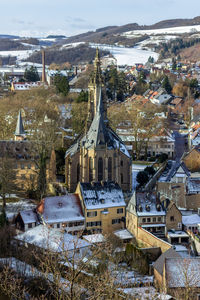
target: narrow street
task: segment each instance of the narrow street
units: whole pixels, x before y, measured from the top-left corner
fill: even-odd
[[[180,159],[185,151],[187,151],[187,135],[180,134],[179,132],[175,130],[173,133],[173,134],[175,138],[175,159],[178,160]]]

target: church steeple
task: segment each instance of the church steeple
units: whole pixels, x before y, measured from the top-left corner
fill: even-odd
[[[94,61],[94,70],[91,76],[91,77],[88,88],[89,89],[88,108],[88,113],[86,130],[87,132],[97,112],[98,102],[100,98],[102,97],[103,98],[102,88],[103,84],[101,68],[101,64],[99,52],[99,50],[97,47],[96,51],[96,55]],[[103,115],[104,113],[104,117],[105,121],[107,119],[106,114],[106,105],[102,99],[100,100],[103,101],[103,106],[104,110]]]
[[[17,122],[15,133],[15,140],[24,140],[25,138],[25,136],[26,134],[24,129],[23,122],[21,114],[21,110],[19,110],[19,112]]]

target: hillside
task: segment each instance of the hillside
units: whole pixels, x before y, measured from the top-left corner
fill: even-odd
[[[73,47],[66,49],[65,48],[61,49],[58,47],[46,48],[45,53],[46,60],[46,64],[49,65],[52,63],[61,64],[67,62],[71,64],[78,64],[82,62],[90,62],[94,59],[96,51],[95,48],[92,48],[85,44],[81,44],[76,47]],[[30,57],[25,60],[26,61],[37,63],[42,63],[42,56],[40,51],[38,51],[33,53]],[[109,54],[109,52],[104,50],[100,50],[100,54],[101,56]]]
[[[122,34],[129,31],[138,30],[147,30],[160,29],[174,27],[187,26],[200,25],[200,17],[196,17],[192,19],[174,19],[161,21],[149,26],[145,25],[140,25],[136,23],[127,24],[122,26],[109,26],[92,31],[70,37],[62,43],[83,42],[88,42],[112,44],[119,43],[123,45],[130,46],[134,46],[138,41],[134,38],[127,40]]]
[[[182,60],[186,60],[193,61],[193,62],[200,61],[200,44],[198,44],[188,48],[181,51],[180,52],[179,54]]]

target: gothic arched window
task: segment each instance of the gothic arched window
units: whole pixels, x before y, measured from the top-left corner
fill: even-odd
[[[93,181],[93,161],[91,157],[89,159],[89,182]]]
[[[110,156],[108,159],[108,181],[112,181],[112,159]]]
[[[99,181],[103,180],[103,160],[101,156],[98,160],[98,181]]]
[[[77,182],[81,181],[80,180],[80,164],[78,162],[77,167]]]

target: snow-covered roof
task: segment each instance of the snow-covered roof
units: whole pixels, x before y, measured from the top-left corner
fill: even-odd
[[[200,193],[200,177],[198,178],[194,178],[195,177],[191,178],[188,178],[187,183],[187,193],[190,194],[196,194]]]
[[[122,230],[118,230],[114,232],[114,236],[115,235],[119,238],[123,240],[129,239],[133,239],[135,237],[126,229],[120,229]]]
[[[20,211],[20,214],[22,219],[25,225],[26,224],[33,223],[37,222],[37,218],[36,213],[32,212],[34,211],[30,209],[31,210],[28,210]]]
[[[163,208],[160,204],[157,204],[154,195],[147,195],[147,193],[136,193],[136,205],[137,215],[141,217],[142,216],[148,217],[149,216],[165,216],[166,214],[165,210]]]
[[[189,236],[186,232],[182,231],[175,231],[171,232],[173,231],[168,231],[167,235],[172,238],[180,237],[184,237],[189,238]]]
[[[84,239],[90,243],[94,244],[97,243],[101,243],[106,241],[105,237],[101,234],[93,234],[89,235],[84,235],[82,236],[83,238]]]
[[[186,216],[182,216],[182,223],[185,225],[195,225],[200,224],[200,216],[197,214],[193,214]]]
[[[200,270],[200,258],[166,258],[165,267],[166,265],[166,278],[168,283],[168,287],[172,288],[181,287],[185,287],[187,283],[190,287],[200,287],[200,282],[199,278]]]
[[[45,222],[50,224],[53,223],[58,223],[74,221],[84,221],[85,219],[83,215],[83,214],[79,197],[77,194],[69,194],[62,196],[48,197],[42,200],[40,204],[39,204],[37,208],[37,212],[41,213]]]
[[[57,252],[58,248],[63,236],[63,233],[58,229],[50,228],[44,225],[39,225],[23,233],[16,236],[15,239],[21,241],[34,245],[41,248],[55,252]]]
[[[16,240],[22,241],[53,252],[58,252],[69,251],[79,249],[84,247],[88,247],[92,244],[84,240],[80,239],[76,236],[73,236],[59,229],[51,228],[45,225],[39,225],[29,230],[22,234],[20,234],[15,237]]]
[[[95,183],[80,183],[81,195],[82,193],[83,200],[87,209],[97,209],[102,208],[117,207],[126,206],[121,188],[120,187],[117,183],[111,182],[107,182],[99,183],[101,182],[97,182]]]

